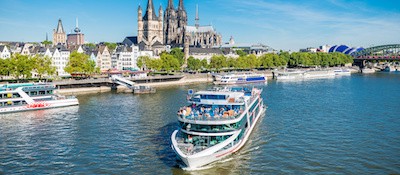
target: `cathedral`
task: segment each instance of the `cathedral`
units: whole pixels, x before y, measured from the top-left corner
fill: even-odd
[[[154,9],[154,5],[152,0],[148,0],[146,11],[144,16],[141,8],[139,5],[138,14],[138,32],[137,41],[140,47],[146,50],[152,50],[159,53],[165,45],[169,45],[172,47],[182,47],[185,45],[192,47],[209,48],[221,45],[222,39],[221,35],[217,33],[212,26],[200,26],[199,21],[198,8],[196,8],[196,22],[195,26],[188,26],[187,22],[188,20],[187,13],[185,9],[183,0],[179,0],[178,8],[174,7],[173,0],[168,0],[168,4],[164,14],[161,4],[158,13],[158,17]]]

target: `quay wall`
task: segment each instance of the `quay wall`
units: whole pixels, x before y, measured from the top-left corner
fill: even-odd
[[[55,93],[63,95],[76,95],[91,94],[102,93],[106,92],[110,92],[111,91],[111,87],[103,86],[99,87],[93,87],[77,88],[65,89],[61,89],[55,90]]]

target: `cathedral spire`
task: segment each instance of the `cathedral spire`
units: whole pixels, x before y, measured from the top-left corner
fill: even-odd
[[[184,6],[183,0],[179,0],[179,3],[178,10],[184,10],[185,9]]]
[[[58,21],[57,30],[56,28],[56,33],[65,33],[63,27],[61,19],[59,19]]]
[[[173,0],[169,0],[168,3],[167,9],[174,9],[174,7]]]
[[[78,26],[78,18],[76,18],[76,28],[73,30],[77,33],[80,33],[80,30]]]
[[[145,16],[144,15],[144,20],[157,20],[157,17],[155,13],[153,2],[152,0],[148,0],[147,8]]]
[[[199,15],[198,4],[196,4],[196,11],[195,24],[196,28],[200,27],[199,26]]]

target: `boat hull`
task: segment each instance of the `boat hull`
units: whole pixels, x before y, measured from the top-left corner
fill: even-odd
[[[171,146],[174,151],[179,158],[187,166],[183,168],[185,168],[188,170],[195,170],[200,169],[205,166],[225,158],[231,155],[239,150],[244,146],[253,130],[261,116],[265,114],[266,110],[266,106],[262,106],[262,110],[260,110],[259,114],[255,117],[252,125],[245,132],[245,136],[238,142],[233,146],[225,150],[219,151],[218,150],[212,153],[208,154],[201,154],[202,152],[192,155],[184,155],[179,149],[175,142],[173,141]],[[171,138],[172,140],[176,140],[176,134],[180,131],[176,130],[172,135]],[[207,152],[207,148],[206,150],[203,152]]]
[[[244,84],[259,83],[267,83],[267,79],[265,77],[263,80],[247,81],[237,81],[225,82],[217,81],[213,83],[216,85],[231,85],[240,84]]]
[[[51,101],[40,101],[33,103],[35,104],[30,104],[23,106],[14,106],[10,107],[0,108],[0,114],[7,113],[11,113],[28,111],[39,110],[45,109],[56,108],[71,106],[79,105],[79,103],[78,99],[75,98],[73,99],[53,100]]]

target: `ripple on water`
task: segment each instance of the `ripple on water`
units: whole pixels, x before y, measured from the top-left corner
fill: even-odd
[[[157,94],[134,96],[130,94],[107,93],[96,95],[87,95],[79,96],[80,106],[22,113],[0,115],[0,174],[153,174],[330,174],[400,174],[400,124],[398,99],[400,99],[400,76],[380,74],[371,76],[356,75],[337,79],[294,82],[271,82],[265,86],[262,96],[268,107],[267,113],[258,124],[245,147],[230,157],[198,171],[188,171],[182,170],[170,145],[170,135],[177,127],[176,111],[186,102],[185,95],[188,89],[202,90],[207,87],[203,85],[198,85],[164,88],[159,88]]]

